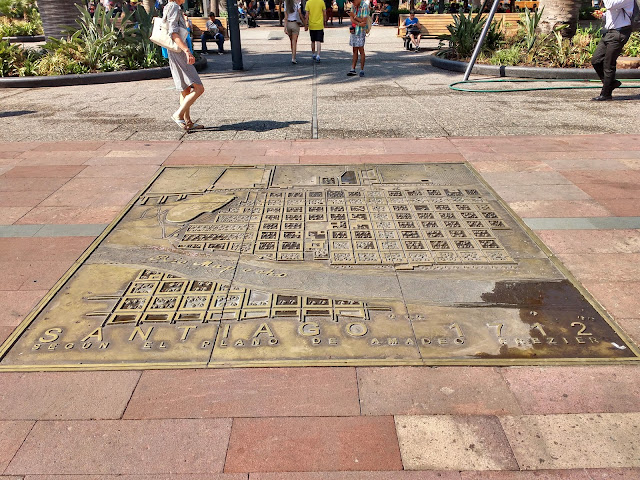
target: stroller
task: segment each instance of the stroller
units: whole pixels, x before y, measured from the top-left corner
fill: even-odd
[[[248,26],[248,22],[247,17],[245,10],[238,6],[239,26],[242,27],[246,27]]]

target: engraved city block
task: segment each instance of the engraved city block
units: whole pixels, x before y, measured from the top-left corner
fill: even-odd
[[[321,365],[519,364],[630,361],[638,358],[638,350],[606,313],[544,249],[539,241],[467,164],[437,164],[336,166],[166,167],[79,260],[0,348],[0,370],[42,370],[132,368]]]

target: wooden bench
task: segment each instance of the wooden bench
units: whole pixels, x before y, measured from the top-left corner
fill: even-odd
[[[421,26],[421,33],[423,37],[437,37],[450,34],[447,27],[454,23],[453,14],[415,14]],[[502,30],[506,33],[516,32],[519,26],[520,14],[518,13],[496,14],[493,21],[496,22],[502,22]],[[407,14],[399,14],[398,37],[405,37],[404,20],[410,16]]]
[[[199,41],[203,32],[206,31],[206,22],[208,19],[208,17],[189,17],[192,23],[192,37],[194,41],[197,40]],[[216,17],[216,19],[220,21],[225,31],[225,39],[230,38],[228,37],[227,18],[225,17]]]

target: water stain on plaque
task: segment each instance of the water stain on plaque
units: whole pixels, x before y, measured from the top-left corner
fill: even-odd
[[[480,358],[530,358],[589,358],[634,357],[633,353],[605,319],[568,279],[558,281],[501,281],[496,283],[493,291],[482,295],[483,307],[489,307],[519,310],[519,318],[529,333],[528,338],[513,338],[509,330],[523,330],[506,324],[487,324],[493,328],[501,345],[498,354],[479,352],[476,356]]]

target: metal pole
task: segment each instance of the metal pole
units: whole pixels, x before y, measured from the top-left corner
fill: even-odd
[[[499,0],[494,0],[494,2],[483,29],[481,35],[475,48],[471,59],[467,67],[464,77],[464,81],[468,80],[481,49],[498,7],[499,3]],[[482,11],[478,15],[482,15]]]
[[[231,45],[232,61],[232,70],[243,70],[243,64],[241,47],[239,22],[238,7],[237,0],[227,0],[228,24],[228,28]]]

